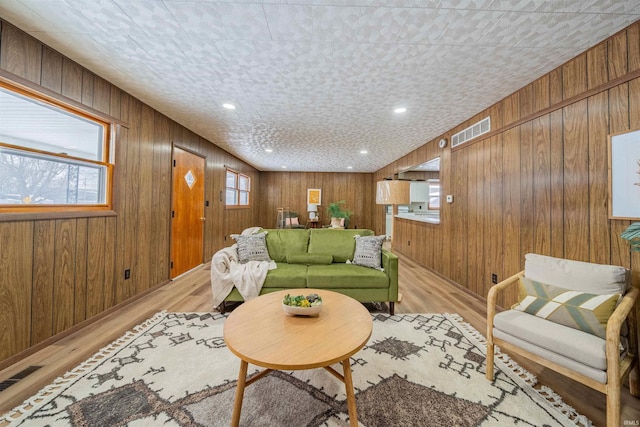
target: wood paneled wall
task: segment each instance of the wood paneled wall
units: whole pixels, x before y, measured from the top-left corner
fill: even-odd
[[[210,203],[206,210],[204,261],[210,259],[214,252],[227,244],[224,236],[257,223],[258,208],[225,210],[220,198],[225,184],[225,165],[251,176],[253,192],[260,193],[260,175],[255,169],[185,128],[13,26],[0,20],[0,69],[67,98],[121,120],[129,125],[117,127],[115,142],[114,203],[115,216],[9,221],[0,221],[0,367],[3,361],[159,284],[169,281],[170,242],[171,154],[172,143],[206,157],[206,198]],[[131,269],[131,279],[124,280],[124,269]]]
[[[342,200],[346,202],[344,206],[352,212],[349,222],[349,228],[374,228],[375,198],[375,190],[372,173],[351,173],[261,172],[260,214],[258,224],[266,228],[272,228],[276,226],[277,212],[278,207],[288,207],[299,214],[300,222],[304,225],[308,217],[307,206],[307,189],[313,188],[322,190],[322,204],[317,208],[321,224],[325,225],[330,223],[326,210],[329,203]]]
[[[481,296],[486,296],[494,273],[501,280],[523,269],[525,253],[532,252],[576,260],[632,267],[635,284],[640,270],[640,254],[631,256],[626,242],[618,236],[631,222],[608,219],[608,134],[640,128],[640,24],[636,23],[545,75],[443,135],[450,139],[451,135],[487,116],[491,116],[491,132],[454,150],[437,148],[438,137],[401,159],[376,172],[374,178],[379,179],[440,155],[442,193],[454,195],[454,203],[442,205],[441,224],[435,225],[395,219],[393,247]],[[378,209],[375,219],[376,232],[382,232],[384,225],[384,214]],[[509,295],[502,304],[511,304],[515,295]]]

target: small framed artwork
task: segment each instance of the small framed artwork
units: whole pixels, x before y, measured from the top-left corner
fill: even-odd
[[[633,220],[640,219],[640,130],[634,131],[609,135],[609,218],[614,219],[620,219]]]
[[[322,190],[320,189],[307,189],[307,204],[310,204],[321,205],[321,194]]]

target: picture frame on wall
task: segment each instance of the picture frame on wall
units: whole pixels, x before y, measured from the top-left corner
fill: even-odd
[[[640,219],[640,130],[620,133],[610,135],[608,140],[609,150],[609,218],[613,219],[632,220]]]
[[[322,190],[320,189],[307,189],[307,204],[310,204],[321,205],[321,200]]]

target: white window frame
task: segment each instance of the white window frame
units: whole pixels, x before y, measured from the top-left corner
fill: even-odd
[[[250,176],[237,171],[230,168],[226,168],[225,175],[225,207],[230,209],[247,208],[251,207],[251,178]],[[226,193],[234,190],[236,203],[234,204],[230,204],[226,202]],[[234,182],[234,186],[231,187],[227,186],[227,178],[229,174],[233,174],[235,177]],[[240,179],[246,179],[247,184],[246,189],[240,187]],[[246,197],[246,203],[241,203],[243,193]]]

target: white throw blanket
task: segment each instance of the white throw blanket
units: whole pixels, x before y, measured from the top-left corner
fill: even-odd
[[[258,296],[266,278],[268,271],[277,268],[275,261],[250,261],[244,264],[239,264],[237,249],[237,245],[235,244],[230,247],[223,248],[213,255],[211,265],[211,282],[213,298],[213,306],[216,307],[228,296],[235,286],[238,290],[245,301],[247,301]],[[242,234],[252,234],[253,229],[246,229]]]

